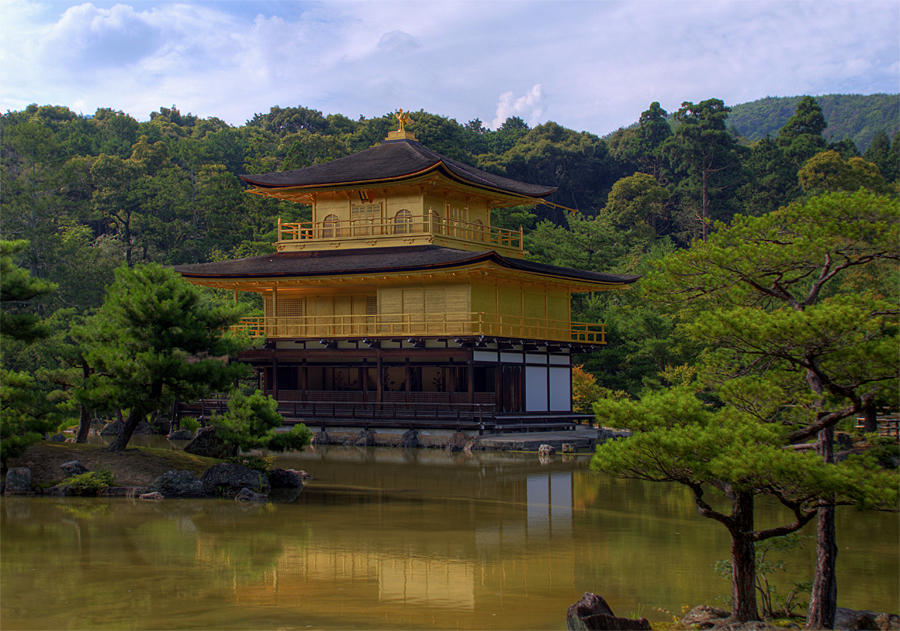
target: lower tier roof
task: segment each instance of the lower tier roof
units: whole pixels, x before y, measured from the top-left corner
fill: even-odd
[[[175,266],[174,270],[188,279],[223,280],[353,275],[421,272],[465,267],[482,263],[492,263],[501,267],[537,275],[605,285],[628,285],[638,280],[641,276],[604,273],[568,268],[504,257],[491,250],[473,252],[428,245],[345,250],[284,252],[228,261]]]

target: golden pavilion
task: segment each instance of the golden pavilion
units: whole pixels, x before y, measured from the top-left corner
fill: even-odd
[[[571,375],[573,355],[606,343],[603,325],[571,321],[571,294],[623,288],[638,278],[565,268],[525,260],[523,233],[491,226],[491,210],[540,203],[556,189],[511,180],[455,161],[426,148],[403,126],[376,147],[329,162],[290,171],[244,176],[251,193],[312,206],[311,222],[278,223],[277,253],[238,260],[175,267],[189,283],[262,295],[265,316],[246,319],[240,326],[254,337],[265,338],[265,344],[238,357],[256,368],[261,389],[275,398],[287,421],[323,427],[486,429],[496,431],[573,426]]]

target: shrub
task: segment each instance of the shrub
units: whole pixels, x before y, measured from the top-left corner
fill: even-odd
[[[59,484],[60,487],[66,489],[68,494],[74,495],[91,496],[96,496],[101,491],[112,485],[114,481],[112,472],[106,469],[99,469],[101,470],[88,472],[68,477]]]
[[[182,429],[186,429],[192,432],[196,432],[200,425],[199,421],[191,417],[185,417],[180,420],[180,426]]]

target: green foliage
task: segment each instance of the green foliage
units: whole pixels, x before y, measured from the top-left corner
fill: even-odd
[[[266,474],[269,468],[274,462],[274,456],[259,456],[251,454],[245,454],[231,457],[224,460],[229,463],[241,465],[260,472]]]
[[[846,160],[835,151],[828,150],[817,154],[810,158],[798,172],[799,183],[804,192],[810,195],[819,195],[824,193],[841,191],[854,192],[863,189],[878,194],[890,194],[891,189],[885,182],[877,165],[858,157],[852,157]]]
[[[753,619],[756,615],[753,593],[746,593],[753,562],[752,544],[795,531],[815,516],[821,499],[868,509],[894,506],[900,497],[896,474],[873,470],[853,458],[830,465],[815,453],[790,448],[864,409],[881,390],[897,390],[897,297],[887,298],[880,283],[863,283],[864,291],[842,291],[842,283],[855,269],[888,268],[895,278],[898,271],[897,241],[900,206],[897,200],[864,192],[835,193],[793,204],[761,218],[737,217],[731,227],[720,223],[708,240],[665,258],[642,286],[655,301],[679,312],[685,321],[679,328],[684,335],[708,346],[699,364],[699,383],[644,394],[639,402],[598,400],[593,407],[603,423],[632,430],[635,434],[626,441],[609,442],[599,447],[590,466],[617,476],[683,483],[693,491],[699,513],[722,523],[732,534],[733,592],[738,619]],[[765,531],[753,529],[752,502],[760,495],[769,495],[792,511],[794,521]],[[703,496],[709,490],[723,494],[732,504],[731,515],[713,509]],[[716,406],[700,402],[699,387],[715,397]]]
[[[300,450],[311,442],[312,434],[304,424],[295,425],[289,432],[277,432],[284,419],[277,411],[277,402],[271,397],[256,391],[248,396],[236,391],[229,399],[227,412],[220,415],[214,415],[210,423],[216,427],[217,436],[225,442],[245,451],[253,449],[268,449],[273,451]]]
[[[93,496],[97,495],[103,490],[114,484],[113,473],[106,469],[100,469],[68,477],[57,485],[66,489],[67,493],[72,495]]]
[[[696,104],[686,101],[673,117],[677,124],[673,136],[668,139],[662,149],[666,156],[671,170],[680,176],[676,189],[677,197],[676,207],[680,210],[679,222],[685,232],[693,238],[706,239],[709,233],[709,224],[713,219],[728,220],[734,211],[729,202],[729,194],[743,182],[744,175],[741,163],[742,149],[726,129],[725,121],[730,110],[720,99],[709,99]]]
[[[200,423],[196,419],[189,417],[183,417],[180,421],[180,425],[182,429],[186,429],[192,432],[196,432],[196,430],[200,427]]]
[[[892,469],[897,468],[897,461],[900,456],[900,445],[895,437],[878,435],[873,433],[864,436],[869,446],[863,457],[879,463],[883,467]]]
[[[0,370],[0,463],[4,468],[8,459],[20,455],[31,444],[41,439],[43,433],[52,431],[59,422],[59,415],[55,407],[37,387],[33,376],[25,372],[10,370],[5,367]],[[0,331],[3,339],[4,365],[8,364],[6,355],[10,341],[27,344],[49,335],[49,330],[36,314],[24,312],[24,307],[30,302],[53,291],[56,286],[32,277],[30,273],[13,262],[13,256],[22,252],[29,244],[24,241],[0,241]]]
[[[91,408],[103,409],[111,405],[131,409],[126,427],[134,426],[149,413],[166,409],[174,399],[195,400],[206,396],[209,392],[226,390],[232,382],[247,372],[246,365],[224,361],[247,347],[248,339],[228,332],[228,327],[239,321],[244,309],[237,305],[216,302],[200,289],[188,283],[173,271],[154,264],[117,269],[115,282],[109,288],[106,300],[97,314],[76,330],[76,336],[87,348],[85,359],[94,370],[77,396],[80,401]],[[109,445],[112,450],[125,448],[131,432],[123,432]]]
[[[19,266],[13,261],[13,257],[21,254],[29,245],[27,241],[20,240],[16,241],[0,241],[0,330],[3,336],[17,340],[31,342],[47,335],[47,331],[38,315],[24,311],[29,303],[54,291],[57,287],[53,284],[33,277],[29,271]]]

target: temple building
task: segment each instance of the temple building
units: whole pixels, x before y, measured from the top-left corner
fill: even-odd
[[[488,173],[432,152],[402,127],[374,148],[325,163],[291,171],[243,176],[251,193],[312,206],[310,222],[278,223],[277,253],[231,261],[179,266],[175,268],[190,283],[216,288],[261,294],[265,315],[246,319],[240,326],[254,337],[265,338],[265,344],[238,357],[256,369],[261,389],[280,401],[279,411],[290,421],[302,421],[311,426],[417,426],[503,430],[572,426],[571,375],[572,355],[606,343],[603,325],[571,321],[571,294],[623,288],[638,278],[558,267],[525,260],[523,233],[491,226],[491,210],[540,203],[556,189],[520,182]]]

